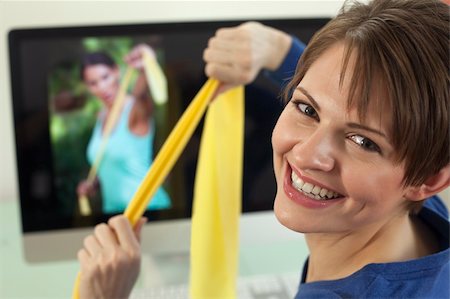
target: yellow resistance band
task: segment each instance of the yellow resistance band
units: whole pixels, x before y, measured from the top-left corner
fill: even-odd
[[[172,131],[156,157],[153,163],[125,211],[124,215],[128,218],[133,227],[142,216],[150,200],[157,189],[162,183],[184,148],[206,109],[219,84],[216,80],[209,79],[201,89],[182,116]],[[81,272],[76,279],[72,298],[79,299],[79,285]]]
[[[211,103],[207,113],[202,136],[194,190],[194,201],[192,221],[190,261],[190,299],[202,299],[206,298],[223,299],[236,298],[236,279],[238,271],[238,264],[239,218],[241,211],[242,181],[244,113],[243,87],[238,87],[220,96]]]
[[[101,143],[94,162],[88,174],[87,181],[92,184],[94,181],[108,142],[111,133],[119,117],[126,98],[126,93],[132,77],[132,69],[128,67],[125,74],[107,120],[105,124],[105,128],[103,132]],[[162,104],[166,103],[168,98],[167,81],[161,68],[155,58],[145,51],[143,51],[143,64],[148,86],[152,95],[153,100],[158,104]],[[81,196],[79,199],[79,206],[80,214],[84,216],[91,215],[92,211],[87,196]]]
[[[155,58],[151,56],[144,50],[143,60],[148,86],[151,92],[153,100],[157,105],[165,104],[168,99],[168,92],[167,81],[162,69]]]

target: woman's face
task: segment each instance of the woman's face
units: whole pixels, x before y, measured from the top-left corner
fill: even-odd
[[[359,120],[357,110],[353,108],[347,109],[348,79],[352,78],[350,73],[346,74],[344,84],[339,88],[339,82],[344,45],[339,43],[326,51],[311,66],[293,94],[292,98],[280,116],[273,133],[274,169],[277,182],[277,192],[274,206],[275,214],[281,223],[290,229],[301,232],[347,232],[385,221],[406,211],[407,201],[404,197],[407,189],[403,187],[404,167],[402,163],[398,164],[394,163],[394,150],[389,140],[389,134],[391,111],[386,103],[383,109],[376,105],[377,99],[383,99],[385,92],[376,86],[371,92],[371,102],[364,123]],[[346,72],[352,70],[352,60]]]
[[[110,107],[114,101],[119,88],[119,72],[117,67],[111,67],[107,65],[103,64],[97,64],[88,66],[84,70],[84,80],[90,92],[101,100],[106,106]]]

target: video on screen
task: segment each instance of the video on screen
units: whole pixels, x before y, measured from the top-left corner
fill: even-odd
[[[164,49],[158,46],[161,37],[151,36],[147,38],[107,37],[90,37],[81,39],[77,42],[69,42],[72,49],[78,48],[80,55],[57,63],[51,69],[48,76],[49,103],[50,119],[49,125],[53,158],[54,175],[58,179],[55,183],[56,195],[66,209],[70,211],[78,205],[81,197],[86,197],[91,208],[91,213],[116,214],[124,211],[151,165],[156,153],[155,148],[163,140],[155,140],[157,136],[162,138],[169,129],[168,114],[180,114],[173,106],[168,105],[168,97],[162,102],[156,102],[146,76],[152,76],[146,73],[143,61],[143,52],[150,53],[163,70],[164,66]],[[158,188],[148,206],[148,210],[162,210],[171,208],[172,200],[169,194],[170,184]],[[131,71],[131,78],[127,85],[123,74],[128,67]],[[120,89],[126,89],[121,97]],[[112,114],[114,106],[118,113]],[[111,128],[107,130],[108,120]]]

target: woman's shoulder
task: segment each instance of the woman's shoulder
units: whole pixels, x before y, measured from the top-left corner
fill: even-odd
[[[450,265],[449,258],[450,250],[448,249],[424,258],[415,260],[395,263],[377,264],[370,264],[348,277],[342,279],[330,281],[323,281],[301,284],[297,294],[296,299],[305,298],[414,298],[450,298],[449,281]]]
[[[425,202],[423,207],[432,211],[436,213],[440,216],[447,219],[449,218],[449,214],[448,209],[447,207],[439,196],[435,195],[435,196],[428,198]]]
[[[436,235],[438,240],[440,249],[443,250],[448,249],[450,244],[450,226],[448,210],[446,206],[438,196],[434,196],[426,200],[418,216]]]

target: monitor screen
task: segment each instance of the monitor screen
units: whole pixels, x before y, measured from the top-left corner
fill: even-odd
[[[243,21],[203,22],[48,28],[19,29],[9,32],[9,42],[12,94],[22,229],[24,234],[47,232],[61,233],[82,228],[89,228],[123,211],[144,171],[148,169],[177,120],[206,80],[202,55],[208,41],[218,28],[234,26]],[[245,87],[245,120],[243,197],[242,208],[244,213],[271,210],[276,189],[272,168],[271,132],[282,108],[279,86],[261,74],[255,82]],[[166,102],[156,102],[148,95],[145,109],[134,104],[142,100],[134,93],[137,88],[139,72],[133,74],[121,114],[116,123],[116,130],[123,126],[126,135],[116,139],[111,135],[98,168],[89,199],[92,212],[88,215],[81,214],[78,205],[80,184],[85,181],[96,158],[106,113],[105,106],[122,82],[126,66],[124,58],[135,46],[143,43],[152,49],[168,83],[168,96]],[[164,225],[190,218],[197,157],[202,126],[201,122],[175,166],[164,183],[155,194],[145,213],[149,220],[149,225]],[[259,20],[266,24],[283,30],[299,38],[306,43],[316,31],[326,23],[328,18],[300,19]],[[97,76],[87,76],[89,65],[83,64],[86,59],[94,59],[93,55],[106,56],[112,68],[117,70],[117,80],[107,79],[110,74],[98,72]],[[144,133],[129,132],[135,117],[143,113],[149,117],[148,126]]]

